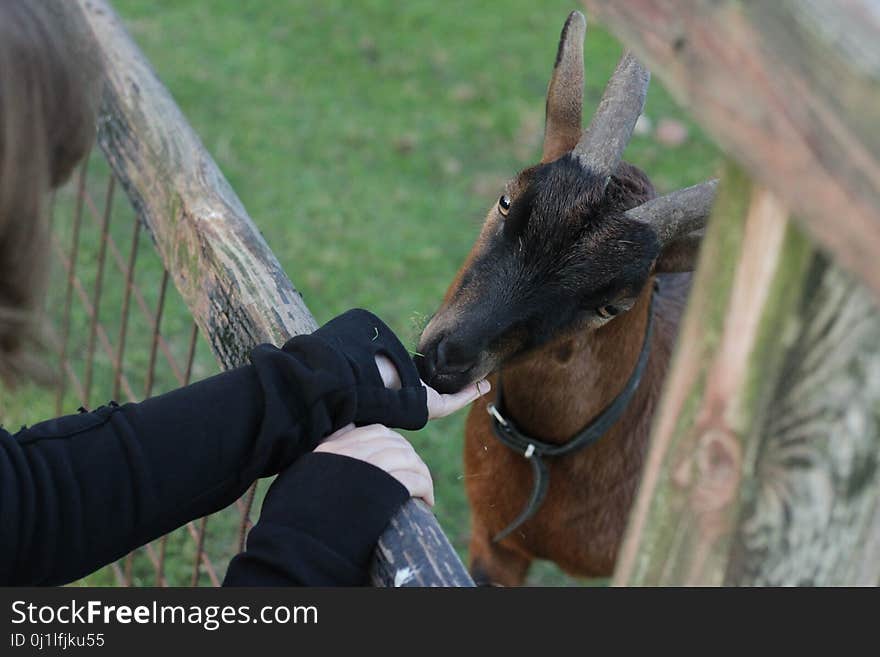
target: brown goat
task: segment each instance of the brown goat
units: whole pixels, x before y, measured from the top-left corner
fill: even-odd
[[[490,210],[480,236],[421,337],[417,361],[424,380],[441,391],[452,391],[488,375],[497,395],[503,386],[502,423],[507,422],[529,437],[529,447],[519,453],[498,440],[500,429],[487,411],[489,400],[477,401],[467,418],[464,457],[466,487],[472,511],[471,570],[478,583],[521,584],[533,559],[548,559],[577,576],[608,576],[612,571],[642,469],[651,421],[674,342],[690,276],[692,267],[716,185],[710,182],[658,198],[645,174],[620,159],[644,103],[649,75],[631,54],[624,53],[587,131],[581,129],[585,18],[574,11],[564,25],[547,97],[545,134],[542,161],[516,175]],[[623,389],[621,414],[595,443],[563,456],[535,455],[534,444],[563,445],[602,416]],[[535,480],[532,465],[545,462],[550,484],[536,513],[513,529],[511,522],[527,507]]]

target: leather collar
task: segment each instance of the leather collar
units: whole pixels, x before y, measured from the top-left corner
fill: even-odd
[[[652,293],[644,339],[636,364],[625,386],[603,411],[591,422],[566,442],[561,444],[545,442],[530,436],[517,427],[515,423],[503,414],[503,397],[501,379],[499,374],[495,403],[490,403],[487,408],[492,420],[494,435],[507,447],[519,453],[531,463],[533,470],[533,487],[528,503],[522,512],[504,529],[493,538],[493,542],[499,542],[508,536],[537,512],[544,500],[549,483],[549,473],[543,459],[547,457],[558,457],[578,451],[596,442],[619,420],[634,397],[647,366],[653,326],[654,302],[657,287],[656,282]]]

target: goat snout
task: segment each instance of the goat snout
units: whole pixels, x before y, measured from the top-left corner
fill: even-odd
[[[468,371],[476,362],[478,358],[478,353],[471,353],[465,344],[458,342],[449,336],[445,336],[437,345],[436,358],[437,369],[444,372],[452,374],[460,374]]]
[[[440,392],[455,392],[472,382],[473,372],[481,357],[481,351],[450,335],[446,334],[428,344],[422,345],[420,349],[420,354],[416,358],[416,363],[423,380]]]

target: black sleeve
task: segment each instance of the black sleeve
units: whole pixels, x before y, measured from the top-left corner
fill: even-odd
[[[279,472],[333,431],[349,423],[383,422],[405,428],[419,428],[428,420],[424,391],[411,386],[415,366],[395,336],[379,319],[365,311],[350,311],[309,336],[296,336],[280,349],[264,344],[252,350],[252,364],[136,404],[110,405],[93,411],[42,422],[13,436],[0,429],[0,585],[57,585],[75,580],[182,524],[231,504],[255,479]],[[385,391],[371,357],[378,350],[388,354],[410,384],[399,391]],[[385,418],[377,401],[385,404]]]
[[[367,584],[369,565],[376,543],[392,515],[409,496],[407,489],[383,470],[362,461],[339,455],[321,452],[307,454],[278,476],[267,493],[258,522],[248,535],[246,551],[236,556],[229,565],[223,586],[354,586]]]

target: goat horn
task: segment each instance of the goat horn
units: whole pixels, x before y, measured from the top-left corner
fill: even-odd
[[[629,141],[636,122],[643,109],[651,74],[642,66],[631,52],[627,51],[623,55],[605,89],[603,96],[587,130],[573,150],[581,165],[607,182],[618,166],[623,152]]]
[[[719,182],[715,179],[673,192],[651,200],[624,213],[627,217],[650,225],[656,233],[661,245],[666,245],[680,237],[691,233],[704,227],[709,216]]]
[[[669,273],[688,272],[694,270],[698,255],[705,233],[705,229],[700,229],[675,239],[664,247],[655,264],[654,273]]]
[[[562,30],[553,72],[548,88],[546,100],[546,114],[542,162],[548,162],[571,150],[581,136],[582,106],[584,78],[583,46],[586,27],[586,19],[579,11],[572,11],[568,17]]]

